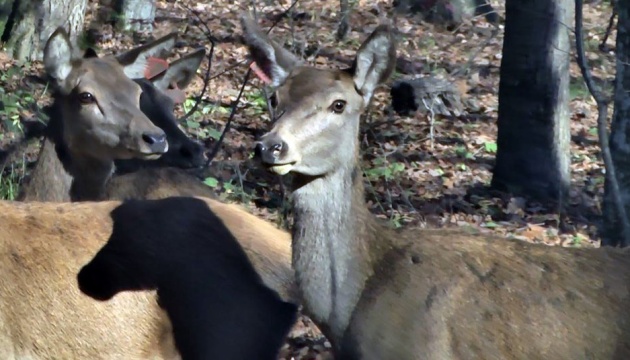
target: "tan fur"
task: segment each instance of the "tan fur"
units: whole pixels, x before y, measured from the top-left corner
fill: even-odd
[[[100,168],[113,168],[113,159],[119,157],[115,147],[101,149],[100,162],[91,156],[89,144],[74,148],[72,156],[81,159],[90,159],[81,166],[72,166],[74,179],[68,172],[57,155],[54,144],[46,138],[29,184],[23,189],[20,200],[33,201],[64,201],[77,200],[70,195],[70,182],[82,189],[90,189],[77,199],[83,201],[139,199],[157,199],[172,196],[201,196],[209,198],[215,197],[213,191],[196,178],[176,168],[152,168],[142,169],[134,173],[111,177],[111,171],[100,172],[91,170],[93,162]],[[217,201],[213,201],[221,218],[236,217],[230,223],[238,224],[238,228],[231,229],[250,257],[266,284],[278,292],[285,300],[296,302],[294,291],[293,274],[290,264],[290,234],[252,215],[237,205],[222,205]],[[138,88],[136,84],[126,77],[116,59],[109,57],[76,61],[73,66],[83,66],[72,71],[73,76],[84,76],[89,73],[89,84],[81,85],[87,90],[94,92],[98,98],[108,98],[119,93],[116,83]],[[113,126],[124,139],[136,127],[137,119],[130,122],[115,118],[109,118],[110,125],[95,120],[93,116],[83,116],[71,108],[64,108],[63,114],[64,122],[64,139],[68,144],[78,143],[89,134],[98,134],[93,128]],[[147,44],[127,52],[119,57],[138,56],[139,49],[143,51],[155,51]],[[101,62],[115,68],[118,72],[99,72]],[[164,46],[165,39],[172,39],[170,35],[154,41],[156,47]],[[60,92],[59,96],[64,102],[71,102],[71,95]],[[139,102],[125,105],[139,113]],[[175,77],[180,74],[171,68]],[[95,189],[90,183],[100,185]],[[185,73],[186,67],[179,70]],[[105,138],[99,142],[107,143]],[[84,81],[74,80],[71,83]],[[143,120],[149,121],[145,116]]]
[[[111,180],[106,197],[110,200],[139,199],[158,199],[173,196],[193,196],[203,198],[209,206],[224,222],[243,248],[267,286],[271,287],[286,301],[298,302],[297,291],[294,282],[293,271],[290,264],[291,252],[291,238],[288,232],[278,229],[271,223],[261,219],[250,213],[239,205],[233,204],[226,204],[211,198],[216,196],[208,186],[176,169],[168,168],[160,169],[143,169],[137,172],[116,177]]]
[[[243,21],[246,42],[255,61],[265,64],[270,81],[279,84],[278,110],[283,114],[256,146],[263,164],[278,174],[294,173],[293,196],[295,219],[293,234],[293,265],[305,309],[332,342],[338,357],[344,359],[449,360],[558,359],[630,359],[630,250],[612,249],[571,249],[534,244],[473,233],[463,229],[409,229],[395,231],[373,216],[366,207],[363,181],[359,165],[359,121],[375,87],[386,78],[395,60],[392,28],[380,25],[358,50],[354,69],[347,71],[314,69],[275,62],[271,54],[278,53],[276,45],[254,26],[250,19]],[[346,103],[342,111],[334,111],[334,104],[340,100]]]
[[[121,203],[117,201],[70,203],[25,203],[0,201],[0,275],[0,358],[9,359],[27,357],[35,359],[177,359],[170,331],[170,324],[165,314],[157,305],[154,292],[124,292],[105,302],[98,302],[80,293],[76,284],[76,276],[81,267],[87,263],[106,242],[111,233],[112,225],[109,212]],[[293,290],[286,287],[293,282],[286,277],[290,269],[278,270],[276,259],[289,256],[288,234],[279,231],[270,224],[234,206],[220,203],[216,200],[201,198],[210,206],[240,240],[255,266],[271,286],[278,289],[284,298],[293,298]],[[285,236],[265,245],[258,242],[261,234],[271,238],[279,234]]]
[[[158,306],[153,292],[135,293],[123,293],[108,302],[98,302],[80,293],[76,283],[76,274],[106,242],[111,232],[111,220],[108,214],[119,202],[85,203],[21,203],[2,201],[0,205],[0,275],[0,358],[5,359],[27,358],[32,359],[175,359],[169,323],[165,313]]]
[[[0,267],[0,359],[24,358],[45,359],[177,359],[168,318],[156,304],[154,292],[124,293],[107,302],[100,303],[79,293],[76,283],[76,274],[106,242],[111,232],[109,213],[119,202],[107,201],[98,203],[20,203],[0,202],[0,247],[4,252]],[[120,199],[154,199],[178,195],[189,196],[196,195],[215,196],[209,188],[196,179],[174,169],[147,169],[131,174],[120,176],[108,183],[110,171],[87,171],[71,177],[58,157],[52,142],[46,141],[23,200],[66,201],[70,199],[70,181],[80,182],[86,179],[100,186],[79,186],[96,190],[81,193],[81,200]],[[278,292],[285,300],[296,302],[293,274],[290,264],[290,235],[246,211],[240,206],[223,204],[216,200],[204,199],[225,223],[243,247],[266,284]],[[82,141],[81,127],[76,124],[73,129],[63,138],[71,144]],[[87,158],[90,143],[74,147],[74,155]],[[124,77],[120,69],[115,73],[89,72],[94,76]],[[112,60],[101,60],[113,67],[121,67]],[[108,169],[114,164],[102,162],[98,167]],[[105,89],[117,89],[108,81],[109,86],[100,89],[102,97]],[[115,149],[111,149],[110,158],[116,157]],[[135,102],[133,107],[138,113],[139,105]],[[85,61],[83,67],[95,61]]]

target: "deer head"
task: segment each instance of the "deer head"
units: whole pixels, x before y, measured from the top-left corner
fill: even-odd
[[[395,48],[391,28],[386,25],[379,25],[358,50],[352,67],[344,70],[315,68],[301,65],[301,61],[272,40],[247,16],[242,16],[242,23],[245,41],[262,80],[276,87],[277,119],[272,129],[257,142],[256,151],[265,166],[275,173],[282,175],[292,172],[313,177],[323,176],[341,167],[355,164],[358,146],[357,140],[360,116],[372,97],[375,88],[389,77],[395,64]]]
[[[154,125],[140,109],[141,87],[128,76],[135,76],[138,70],[146,61],[146,56],[137,56],[135,61],[127,64],[121,63],[112,57],[99,58],[93,50],[86,51],[83,57],[76,56],[72,45],[65,30],[58,28],[48,40],[44,50],[44,67],[52,82],[55,95],[61,103],[63,115],[64,142],[71,152],[79,152],[93,158],[105,160],[135,158],[154,159],[159,157],[169,149],[164,131]],[[168,46],[168,41],[163,41],[152,46],[143,47],[148,55]],[[142,50],[138,54],[146,54]]]

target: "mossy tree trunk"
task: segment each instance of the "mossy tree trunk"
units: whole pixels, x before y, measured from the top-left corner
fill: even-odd
[[[626,209],[626,214],[630,217],[630,1],[617,1],[616,10],[618,14],[616,48],[616,73],[614,103],[614,109],[611,127],[611,133],[609,142],[611,154],[620,190],[620,197]],[[606,181],[603,203],[603,214],[602,245],[616,245],[629,246],[621,241],[623,232],[614,203],[610,183]]]
[[[0,16],[1,40],[6,51],[17,61],[41,60],[43,48],[48,38],[57,27],[62,26],[68,31],[73,40],[80,35],[83,29],[84,18],[87,0],[0,0],[0,7],[3,11]],[[5,9],[9,9],[9,13],[4,13]]]
[[[505,34],[500,72],[497,153],[492,182],[492,186],[501,190],[545,200],[562,200],[567,193],[570,185],[570,120],[568,104],[569,94],[570,28],[565,24],[574,24],[574,0],[506,0]]]

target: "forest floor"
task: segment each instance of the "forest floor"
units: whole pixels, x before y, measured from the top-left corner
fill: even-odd
[[[496,34],[483,17],[467,20],[454,30],[422,21],[419,16],[395,15],[390,1],[356,1],[350,20],[351,29],[345,40],[338,42],[334,38],[338,21],[339,1],[299,1],[292,9],[293,16],[283,18],[272,31],[272,36],[317,67],[346,67],[352,62],[355,51],[383,17],[394,19],[399,33],[397,70],[392,79],[377,92],[361,129],[363,167],[369,205],[372,212],[398,226],[436,227],[469,225],[504,236],[551,245],[599,247],[597,228],[601,215],[604,176],[596,129],[597,108],[585,86],[575,60],[575,45],[572,49],[570,94],[572,187],[566,206],[566,218],[561,218],[558,206],[538,202],[489,189],[496,146],[499,75],[504,26],[502,21]],[[246,49],[240,42],[239,13],[255,4],[259,23],[266,30],[291,4],[290,0],[265,1],[246,3],[223,0],[201,3],[189,0],[159,0],[153,39],[177,30],[181,38],[172,60],[202,45],[210,51],[209,32],[216,40],[207,89],[196,112],[180,126],[212,150],[226,123],[246,72]],[[206,183],[211,186],[227,201],[240,203],[259,216],[281,224],[287,208],[278,178],[259,168],[250,160],[254,139],[268,129],[269,119],[261,81],[253,78],[246,87],[229,130],[207,173]],[[20,123],[37,120],[39,109],[50,101],[45,88],[32,79],[43,74],[41,63],[15,64],[0,50],[0,100],[6,105],[0,111],[0,145],[6,147],[21,137]],[[394,80],[413,75],[438,77],[454,85],[465,105],[465,111],[460,116],[435,117],[432,139],[428,115],[398,116],[391,110],[390,87]],[[599,49],[611,12],[610,3],[597,1],[584,7],[585,50],[594,75],[609,88],[614,76],[614,52]],[[85,24],[94,30],[98,54],[115,53],[131,48],[150,35],[133,36],[118,31],[106,20],[111,10],[104,1],[91,0]],[[282,359],[320,359],[328,356],[327,345],[304,317],[290,335],[290,345],[283,348]],[[39,142],[32,142],[26,150],[12,156],[0,177],[0,196],[12,199],[37,154]],[[187,91],[188,100],[176,110],[181,117],[192,107],[202,90],[208,64],[206,60]],[[505,16],[504,2],[490,1],[501,17]],[[607,46],[614,48],[615,34],[614,30]]]

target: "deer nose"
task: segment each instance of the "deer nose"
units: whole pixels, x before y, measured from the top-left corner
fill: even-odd
[[[159,133],[144,133],[142,136],[142,140],[149,146],[150,150],[154,153],[165,153],[168,149],[168,143],[166,139],[166,134],[163,132]]]
[[[277,163],[282,155],[286,153],[287,149],[287,144],[283,141],[276,137],[272,137],[274,136],[264,139],[263,139],[255,144],[255,156],[261,159],[263,163],[269,164],[273,164]]]

